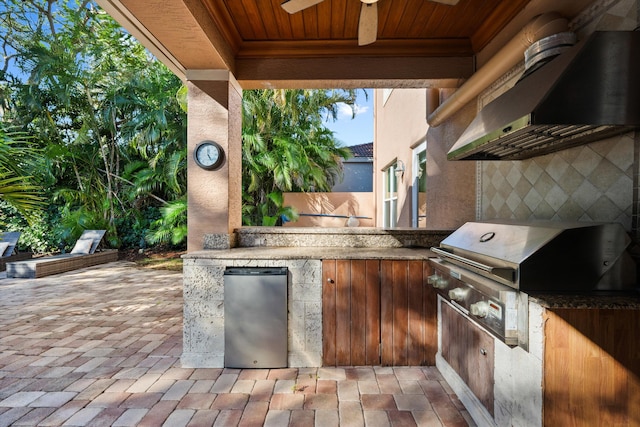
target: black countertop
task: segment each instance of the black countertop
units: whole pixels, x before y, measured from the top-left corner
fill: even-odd
[[[615,309],[640,310],[640,294],[602,295],[572,294],[541,294],[529,295],[529,301],[549,309]]]

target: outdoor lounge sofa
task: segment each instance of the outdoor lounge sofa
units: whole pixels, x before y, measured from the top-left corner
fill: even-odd
[[[70,253],[38,258],[16,262],[7,263],[6,272],[8,278],[38,278],[114,261],[118,259],[118,250],[112,250],[96,251],[105,233],[105,230],[86,230],[77,241],[74,247]]]
[[[20,232],[4,232],[0,234],[0,271],[5,271],[7,262],[11,262],[24,260],[32,258],[32,254],[29,252],[17,252],[17,243],[21,234]]]

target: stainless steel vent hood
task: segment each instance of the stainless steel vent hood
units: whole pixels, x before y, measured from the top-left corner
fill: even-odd
[[[640,127],[640,32],[595,32],[588,38],[559,55],[519,81],[514,87],[483,108],[448,153],[448,160],[518,160],[546,154],[563,149],[623,133]]]

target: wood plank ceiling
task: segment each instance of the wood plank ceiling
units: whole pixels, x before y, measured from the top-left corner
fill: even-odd
[[[378,40],[370,45],[359,47],[357,43],[358,25],[361,2],[357,0],[327,0],[292,15],[282,9],[280,0],[202,0],[212,19],[221,31],[238,58],[328,56],[344,55],[421,56],[451,56],[472,55],[481,50],[530,0],[461,0],[454,6],[442,4],[427,0],[378,0]]]

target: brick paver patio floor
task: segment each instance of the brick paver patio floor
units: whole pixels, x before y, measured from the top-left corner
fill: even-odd
[[[179,358],[182,350],[182,273],[139,269],[129,262],[117,262],[40,279],[9,279],[0,277],[0,426],[262,426],[467,426],[469,416],[435,367],[365,367],[243,370],[233,369],[182,369]]]

